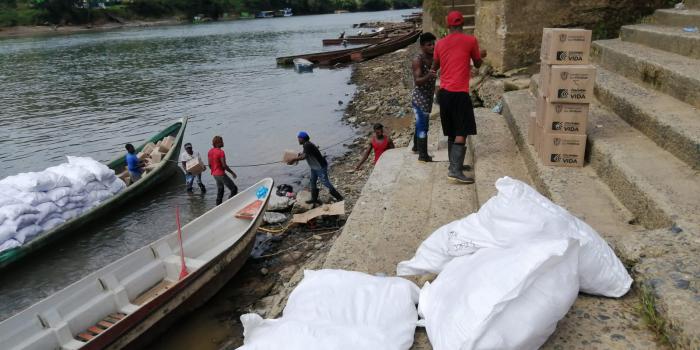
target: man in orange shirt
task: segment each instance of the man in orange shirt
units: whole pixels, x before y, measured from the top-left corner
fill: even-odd
[[[447,22],[449,29],[449,34],[437,42],[434,51],[434,58],[431,70],[434,74],[439,68],[440,72],[440,89],[438,95],[438,102],[440,106],[440,115],[444,135],[448,137],[448,154],[450,163],[448,174],[448,178],[459,183],[469,184],[474,183],[474,179],[463,175],[463,164],[466,153],[466,136],[471,135],[476,135],[476,127],[473,107],[471,102],[469,84],[472,61],[475,67],[479,68],[482,63],[482,58],[486,56],[486,51],[479,51],[478,40],[473,36],[463,33],[462,27],[464,22],[462,14],[458,11],[450,11],[447,17]]]

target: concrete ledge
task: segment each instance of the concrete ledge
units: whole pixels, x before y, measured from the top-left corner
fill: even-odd
[[[651,139],[657,144],[692,167],[700,170],[700,119],[696,108],[668,96],[643,87],[607,70],[599,68],[596,83],[595,93],[597,98],[619,116]]]
[[[687,33],[683,31],[681,27],[675,27],[641,24],[636,25],[623,26],[620,35],[621,39],[628,42],[632,42],[665,51],[670,52],[695,59],[700,59],[700,36],[696,33]]]
[[[664,9],[660,9],[655,11],[654,15],[651,18],[652,23],[663,25],[679,27],[694,26],[700,25],[700,10],[686,10]]]
[[[637,44],[614,39],[612,40],[594,41],[592,51],[592,57],[594,61],[603,67],[640,83],[647,87],[655,89],[681,100],[699,109],[700,106],[700,61],[690,58]]]

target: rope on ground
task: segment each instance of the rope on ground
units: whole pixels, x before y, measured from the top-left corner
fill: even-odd
[[[237,168],[257,167],[278,164],[284,164],[284,161],[274,161],[272,162],[257,163],[249,164],[236,164],[230,165],[230,167]],[[350,140],[356,138],[356,136],[352,136],[329,146],[320,149],[324,151],[331,148],[341,144]],[[166,160],[178,164],[181,162],[174,160]],[[209,166],[209,163],[204,165]]]
[[[269,254],[259,256],[258,258],[267,258],[279,255],[289,251],[308,241],[316,239],[312,236],[296,244],[282,250]],[[323,233],[315,234],[318,236],[323,236],[333,234],[342,231],[342,227],[333,231]]]
[[[292,223],[288,223],[282,227],[277,229],[274,228],[258,227],[258,230],[268,233],[275,234],[282,233],[288,230]]]

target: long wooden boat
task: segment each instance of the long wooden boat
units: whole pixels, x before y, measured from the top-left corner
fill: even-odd
[[[293,65],[293,60],[296,58],[303,58],[315,64],[322,65],[327,65],[327,63],[336,58],[344,55],[363,49],[369,46],[362,46],[348,49],[320,52],[305,54],[295,55],[275,58],[278,65],[287,66]]]
[[[140,152],[148,142],[154,143],[172,135],[175,139],[171,148],[153,170],[143,175],[141,179],[114,196],[76,217],[44,233],[21,246],[0,252],[0,270],[28,255],[74,232],[88,224],[112,212],[130,200],[145,192],[166,179],[177,171],[177,163],[187,123],[187,116],[180,121],[171,125],[152,137],[136,148]],[[125,157],[121,156],[106,165],[118,174],[126,169]]]
[[[358,62],[374,58],[384,54],[392,52],[403,48],[415,42],[422,31],[418,30],[402,36],[393,38],[383,43],[372,45],[359,51],[351,53],[351,60],[354,62]]]
[[[188,275],[180,279],[181,262],[180,247],[176,231],[116,261],[8,319],[0,323],[0,342],[3,350],[69,349],[74,350],[143,348],[179,318],[199,306],[213,295],[234,276],[247,259],[254,244],[256,231],[273,187],[273,179],[266,178],[182,227],[182,246]],[[250,219],[237,218],[236,213],[257,201]]]
[[[358,37],[339,39],[341,38],[329,39],[323,39],[321,43],[325,46],[332,45],[340,45],[344,43],[349,44],[373,44],[381,42],[387,38],[384,36],[373,36],[371,37]]]

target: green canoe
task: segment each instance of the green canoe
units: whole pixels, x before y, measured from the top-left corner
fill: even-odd
[[[172,147],[165,155],[160,163],[151,171],[143,175],[141,179],[114,196],[76,217],[42,234],[21,246],[4,251],[0,253],[0,270],[28,255],[60,239],[69,235],[85,225],[117,209],[133,198],[138,196],[166,179],[177,171],[178,167],[177,163],[187,122],[187,116],[180,121],[173,124],[149,139],[137,147],[137,151],[141,151],[148,142],[155,142],[172,135],[175,139]],[[106,165],[119,175],[126,167],[125,156],[121,156]]]

